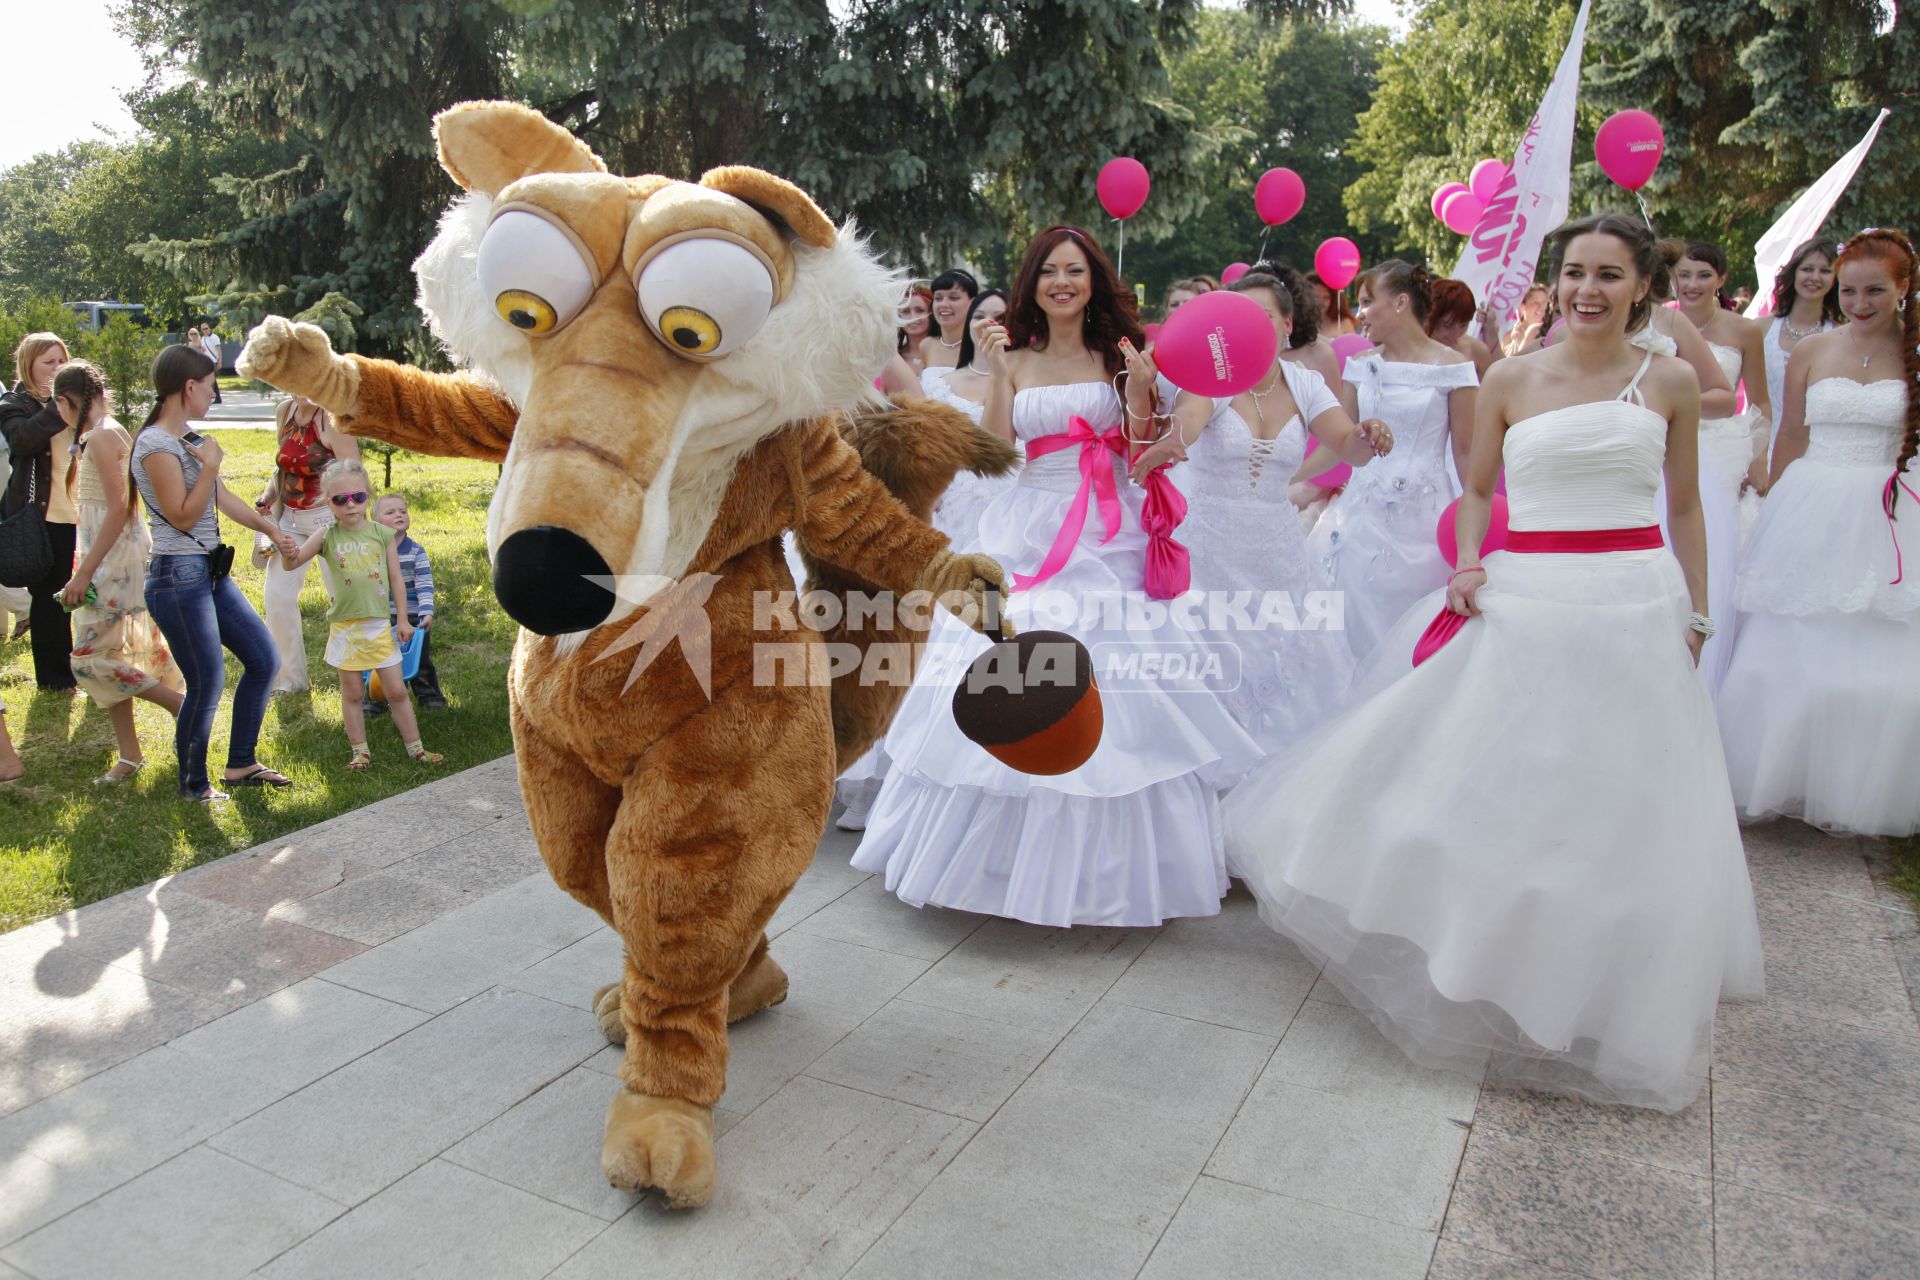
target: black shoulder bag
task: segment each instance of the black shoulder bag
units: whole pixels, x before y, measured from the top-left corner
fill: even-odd
[[[36,501],[37,459],[29,457],[24,463],[29,469],[27,499],[20,511],[0,519],[0,585],[22,588],[35,585],[46,579],[53,568],[53,551],[45,526],[44,515]]]

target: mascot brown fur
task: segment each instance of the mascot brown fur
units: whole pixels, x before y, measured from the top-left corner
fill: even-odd
[[[780,538],[793,529],[819,587],[933,593],[976,624],[1005,577],[993,560],[954,552],[922,521],[957,468],[1004,472],[1012,451],[950,410],[922,402],[882,406],[869,381],[891,350],[900,280],[791,184],[752,168],[721,168],[692,184],[655,176],[617,177],[565,129],[514,103],[468,103],[440,115],[435,126],[443,167],[464,190],[416,266],[423,312],[468,372],[447,376],[332,351],[321,330],[271,317],[249,337],[242,372],[320,402],[349,430],[422,453],[496,460],[504,468],[487,520],[496,594],[521,627],[510,678],[512,727],[527,815],[557,884],[604,917],[625,943],[624,974],[594,1001],[604,1030],[626,1050],[601,1152],[606,1176],[623,1189],[658,1188],[675,1208],[705,1204],[716,1185],[711,1108],[724,1090],[728,1023],[784,999],[788,980],[768,952],[765,925],[809,862],[828,817],[835,774],[883,732],[901,688],[799,681],[766,660],[768,649],[913,638],[909,630],[771,631],[755,605],[793,589]]]

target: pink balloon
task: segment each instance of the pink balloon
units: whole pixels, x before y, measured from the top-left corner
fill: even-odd
[[[1233,262],[1223,269],[1220,279],[1223,285],[1231,285],[1250,271],[1250,265],[1243,262]]]
[[[1266,171],[1257,182],[1254,195],[1257,214],[1267,226],[1276,226],[1288,221],[1298,214],[1303,207],[1306,195],[1304,183],[1298,174],[1289,168],[1279,167]]]
[[[1136,214],[1147,200],[1151,186],[1149,174],[1144,165],[1130,157],[1119,157],[1109,161],[1099,172],[1096,183],[1096,191],[1099,201],[1110,216],[1124,220]]]
[[[1314,254],[1315,270],[1325,284],[1334,290],[1344,289],[1358,273],[1361,259],[1358,247],[1351,240],[1344,237],[1332,237],[1322,242]]]
[[[1176,387],[1196,394],[1215,398],[1236,395],[1257,384],[1270,370],[1278,351],[1278,338],[1267,312],[1249,296],[1224,290],[1206,293],[1182,305],[1162,326],[1154,353],[1159,368]]]
[[[1349,482],[1353,470],[1352,465],[1342,462],[1337,465],[1310,478],[1309,483],[1319,488],[1331,490],[1343,487]],[[1310,456],[1319,446],[1320,442],[1317,437],[1309,435],[1306,455]]]
[[[1459,234],[1470,234],[1485,211],[1485,203],[1469,191],[1461,191],[1450,196],[1442,208],[1442,219],[1449,229]]]
[[[1477,163],[1472,169],[1469,179],[1469,190],[1484,204],[1490,202],[1509,173],[1508,166],[1498,159],[1488,158]]]
[[[1143,325],[1143,330],[1146,341],[1150,344],[1156,341],[1162,325],[1158,322],[1148,322]]]
[[[1469,190],[1468,185],[1457,182],[1449,182],[1436,189],[1433,195],[1431,206],[1434,217],[1443,220],[1443,208],[1448,198],[1457,192],[1464,192]]]
[[[1489,528],[1482,542],[1481,555],[1502,549],[1507,545],[1509,529],[1509,512],[1506,498],[1497,493],[1491,500]],[[1456,521],[1459,499],[1455,499],[1444,510],[1437,524],[1436,537],[1439,549],[1449,565],[1458,567],[1458,548]]]
[[[1337,336],[1331,340],[1330,345],[1337,361],[1337,372],[1343,373],[1345,364],[1351,356],[1357,355],[1373,349],[1374,345],[1366,336],[1356,333]]]
[[[1616,113],[1603,122],[1595,136],[1595,155],[1601,167],[1613,181],[1628,191],[1638,191],[1649,181],[1661,161],[1664,151],[1664,132],[1658,120],[1649,113],[1638,110],[1625,110]]]

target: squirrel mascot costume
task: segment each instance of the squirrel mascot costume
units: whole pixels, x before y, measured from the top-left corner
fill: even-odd
[[[659,1190],[674,1208],[704,1205],[715,1188],[712,1107],[724,1091],[729,1023],[785,999],[788,979],[769,953],[765,925],[809,863],[828,818],[835,776],[882,733],[904,689],[775,672],[757,649],[912,637],[892,624],[818,633],[773,627],[754,605],[793,590],[780,539],[794,530],[816,587],[930,593],[974,625],[989,617],[1006,578],[990,558],[955,553],[923,520],[958,468],[994,475],[1012,467],[1013,450],[952,411],[926,402],[878,403],[871,379],[893,350],[901,280],[792,184],[751,167],[719,167],[692,184],[658,176],[616,177],[570,132],[518,103],[456,105],[435,120],[440,162],[462,190],[415,267],[423,313],[466,371],[449,376],[332,351],[322,330],[271,316],[249,336],[240,371],[324,405],[348,431],[426,454],[479,458],[503,465],[486,524],[497,599],[521,627],[510,673],[510,709],[521,785],[537,846],[558,885],[605,918],[624,942],[624,972],[593,1001],[603,1030],[626,1050],[604,1134],[602,1168],[616,1187]]]

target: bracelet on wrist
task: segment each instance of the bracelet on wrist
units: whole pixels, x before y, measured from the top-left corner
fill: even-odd
[[[1710,639],[1716,634],[1717,629],[1711,618],[1706,614],[1696,611],[1690,613],[1688,621],[1688,629]]]
[[[1455,579],[1463,574],[1475,572],[1485,573],[1484,567],[1480,565],[1475,565],[1455,570],[1449,577],[1447,581],[1450,585]]]

